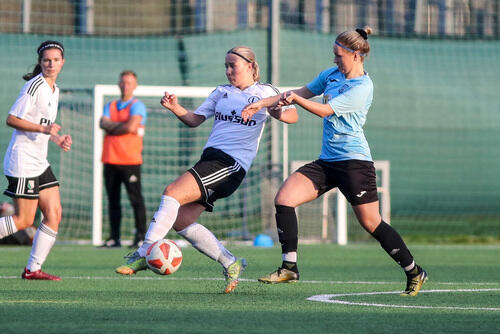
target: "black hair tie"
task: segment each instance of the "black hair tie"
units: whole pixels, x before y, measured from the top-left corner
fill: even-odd
[[[368,38],[368,35],[366,31],[362,29],[358,28],[355,31],[359,33],[363,38],[365,40],[369,39]]]

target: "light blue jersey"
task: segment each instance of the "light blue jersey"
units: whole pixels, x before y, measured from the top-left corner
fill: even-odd
[[[372,161],[370,150],[362,128],[366,120],[367,113],[371,105],[373,97],[373,84],[368,74],[352,79],[346,79],[344,75],[339,71],[337,67],[333,67],[323,71],[312,81],[306,87],[317,96],[323,94],[325,100],[332,107],[334,114],[323,118],[323,130],[322,149],[319,159],[327,161],[358,160]]]

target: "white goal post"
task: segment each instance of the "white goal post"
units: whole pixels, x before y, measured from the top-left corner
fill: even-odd
[[[103,141],[103,131],[100,129],[99,122],[103,112],[104,102],[104,97],[120,96],[120,91],[118,85],[96,85],[94,88],[94,108],[93,131],[93,199],[92,230],[92,245],[99,245],[103,243],[102,234],[102,215],[103,211],[102,202],[103,174],[103,166],[101,162],[101,158]],[[166,86],[143,86],[139,85],[134,92],[134,96],[140,97],[147,96],[155,96],[159,97],[163,96],[166,91],[174,92],[179,97],[196,97],[205,98],[213,91],[214,87],[198,87]]]

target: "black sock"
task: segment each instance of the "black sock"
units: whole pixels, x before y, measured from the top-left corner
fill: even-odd
[[[298,228],[297,217],[295,211],[293,207],[279,205],[275,205],[276,209],[276,221],[279,239],[282,249],[282,253],[295,252],[297,251],[298,243]]]
[[[281,268],[287,269],[292,271],[296,273],[298,273],[298,267],[296,263],[297,262],[283,261],[282,264]]]
[[[413,261],[413,257],[399,234],[396,230],[386,223],[383,220],[371,235],[380,243],[382,247],[400,266],[404,268],[410,265]]]

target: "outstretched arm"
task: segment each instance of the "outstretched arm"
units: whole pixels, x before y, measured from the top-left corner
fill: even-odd
[[[247,105],[242,111],[242,116],[244,120],[251,119],[254,114],[264,107],[268,107],[271,115],[272,115],[272,110],[274,110],[278,107],[291,104],[286,101],[283,96],[286,92],[279,95],[274,96],[263,99],[251,104]],[[290,91],[288,92],[293,92],[298,95],[308,99],[315,96],[308,88],[304,86],[304,87]]]
[[[297,104],[308,111],[322,118],[330,115],[334,114],[334,112],[330,105],[308,100],[308,99],[301,96],[293,91],[289,91],[282,94],[282,99],[279,101],[284,105]]]
[[[161,100],[161,105],[175,114],[177,118],[185,124],[190,127],[196,127],[205,121],[205,117],[201,115],[194,114],[194,113],[187,110],[181,105],[178,103],[178,99],[176,95],[165,92],[165,93]]]
[[[251,119],[253,115],[263,108],[267,108],[272,109],[277,106],[280,99],[280,95],[275,95],[277,96],[273,96],[259,100],[259,101],[249,104],[242,109],[242,118],[246,121]],[[278,118],[274,116],[273,114],[273,117]]]

